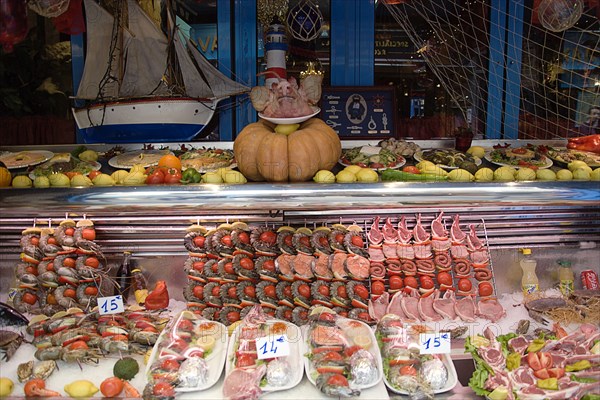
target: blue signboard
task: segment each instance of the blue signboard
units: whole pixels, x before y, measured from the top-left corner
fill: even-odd
[[[323,88],[321,104],[321,118],[338,133],[339,137],[357,139],[374,139],[396,137],[395,116],[395,99],[393,87],[357,87],[329,87]]]

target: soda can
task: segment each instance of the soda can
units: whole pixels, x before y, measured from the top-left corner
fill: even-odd
[[[581,274],[582,284],[584,289],[593,290],[599,290],[600,288],[600,283],[598,278],[598,274],[594,271],[590,269],[581,272]]]

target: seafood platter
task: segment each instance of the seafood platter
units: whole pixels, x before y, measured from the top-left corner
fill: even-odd
[[[376,340],[370,327],[363,322],[339,316],[332,310],[322,307],[318,307],[311,312],[309,325],[304,328],[306,349],[305,366],[308,379],[313,384],[324,394],[335,397],[347,397],[360,396],[361,390],[367,389],[376,385],[381,381],[383,374],[380,351]]]

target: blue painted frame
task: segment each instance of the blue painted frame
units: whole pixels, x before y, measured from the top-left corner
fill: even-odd
[[[522,53],[523,23],[524,7],[523,0],[510,0],[509,4],[507,33],[506,76],[504,105],[504,139],[518,139],[519,129],[518,125],[519,121],[521,98],[521,79]]]
[[[257,75],[257,13],[256,0],[233,0],[234,4],[234,19],[235,23],[234,28],[234,58],[235,62],[234,67],[238,80],[245,83],[251,87],[256,85]],[[257,120],[256,112],[249,101],[244,101],[236,107],[236,134],[245,126]]]
[[[503,114],[504,73],[506,20],[506,13],[502,10],[506,10],[507,0],[492,0],[490,10],[490,34],[488,76],[488,90],[486,124],[486,138],[491,139],[498,139],[502,137]]]
[[[78,90],[83,72],[85,55],[84,50],[84,45],[83,34],[79,34],[75,35],[71,35],[72,68],[73,86],[73,93],[76,94]],[[76,132],[76,143],[83,143],[84,141],[80,129],[74,123]]]
[[[229,38],[231,33],[231,2],[228,0],[217,0],[217,53],[218,67],[221,72],[230,77],[230,71],[234,71],[233,66],[231,40],[218,40],[221,38]],[[220,140],[225,140],[229,141],[233,140],[233,118],[232,105],[235,99],[228,98],[221,101],[219,105],[220,109],[218,114],[219,122],[219,136]]]

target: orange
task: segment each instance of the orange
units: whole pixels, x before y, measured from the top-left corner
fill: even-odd
[[[158,162],[158,167],[162,167],[171,168],[181,169],[182,165],[180,160],[177,156],[169,154],[161,157]]]

